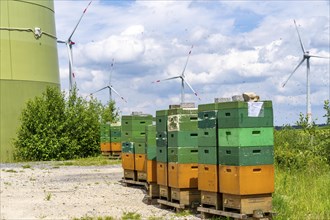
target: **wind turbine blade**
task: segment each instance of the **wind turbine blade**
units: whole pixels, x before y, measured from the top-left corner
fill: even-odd
[[[127,102],[115,89],[111,86],[110,85],[110,89],[116,93],[121,99],[127,103]]]
[[[188,61],[192,51],[193,47],[193,45],[192,45],[187,57],[187,59],[183,70],[181,76],[184,76],[184,73],[187,66]]]
[[[300,62],[292,72],[289,76],[287,80],[286,80],[282,85],[283,88],[295,72],[305,60],[307,58],[303,58]]]
[[[177,77],[172,77],[160,80],[153,81],[152,83],[158,83],[164,81],[170,80],[178,78],[181,78],[181,76],[175,76]]]
[[[107,88],[110,86],[105,86],[107,87],[104,87],[92,93],[89,94],[92,95]]]
[[[188,86],[194,94],[199,100],[201,100],[198,96],[197,92],[193,89],[191,85],[184,79],[183,80]]]
[[[57,40],[57,43],[66,43],[66,42],[61,40]]]
[[[295,19],[294,21],[295,26],[299,39],[300,43],[303,53],[305,53],[305,50],[301,39],[300,34],[298,30],[298,29]]]
[[[314,55],[309,55],[309,57],[313,57],[320,58],[330,59],[330,57],[326,57]]]
[[[112,59],[111,67],[109,77],[109,85],[111,85],[111,78],[113,70],[114,64],[114,59]]]
[[[78,22],[73,30],[73,31],[68,39],[68,41],[70,41],[78,26],[82,19],[88,8],[91,4],[93,0],[91,0],[87,6],[84,10]]]

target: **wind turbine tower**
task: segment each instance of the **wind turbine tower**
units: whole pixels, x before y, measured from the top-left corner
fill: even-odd
[[[181,104],[184,103],[185,99],[184,89],[185,85],[185,83],[199,100],[200,100],[197,93],[196,92],[188,82],[185,77],[185,72],[189,59],[190,56],[193,48],[193,44],[188,54],[186,62],[182,72],[181,75],[180,75],[173,77],[168,78],[161,80],[154,81],[153,83],[158,83],[164,81],[175,79],[181,79]]]
[[[298,28],[295,20],[294,19],[294,24],[296,29],[300,44],[303,54],[302,60],[299,63],[294,69],[291,73],[287,79],[282,85],[282,87],[286,87],[285,86],[289,80],[296,71],[304,62],[306,59],[306,64],[307,68],[306,77],[306,113],[308,121],[308,124],[311,125],[312,123],[312,113],[310,95],[310,59],[311,57],[320,58],[324,58],[329,59],[329,57],[324,57],[322,56],[312,55],[308,52],[310,51],[306,51],[302,42]]]
[[[91,5],[92,1],[90,1],[86,8],[84,10],[81,16],[68,39],[66,41],[60,40],[57,41],[57,43],[61,43],[66,44],[68,52],[69,62],[69,91],[71,92],[75,83],[74,81],[75,77],[73,70],[73,59],[72,46],[76,43],[71,40],[77,28],[86,12],[89,6]]]

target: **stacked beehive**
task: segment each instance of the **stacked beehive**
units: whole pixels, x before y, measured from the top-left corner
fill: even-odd
[[[121,145],[122,147],[121,140],[121,124],[119,123],[115,123],[117,124],[111,124],[110,131],[110,155],[113,156],[120,156],[121,154]]]
[[[146,139],[145,139],[147,154],[147,180],[149,187],[149,196],[150,198],[154,198],[159,196],[159,188],[157,182],[157,174],[156,147],[156,126],[154,125],[149,125],[147,126],[146,127]]]
[[[168,141],[167,128],[168,114],[168,110],[159,110],[157,111],[156,112],[156,168],[157,166],[156,170],[157,178],[156,176],[157,183],[159,186],[159,197],[169,199],[170,197],[170,192],[168,186],[168,173],[167,169],[168,157]]]
[[[255,209],[265,212],[271,212],[272,206],[272,199],[271,194],[274,190],[273,143],[274,145],[273,132],[273,113],[271,101],[257,102],[246,102],[239,101],[235,102],[218,103],[218,138],[219,150],[218,154],[219,170],[219,190],[223,195],[223,210],[230,210],[234,209],[246,214],[252,214]]]
[[[118,124],[102,124],[100,128],[100,145],[102,154],[106,156],[114,155],[118,155],[119,157],[121,150],[121,128],[120,124],[116,123]]]
[[[183,205],[191,205],[192,202],[199,202],[200,196],[198,189],[198,137],[197,124],[198,120],[196,108],[179,108],[168,110],[168,186],[170,187],[171,195],[171,202],[178,202]]]
[[[146,173],[147,171],[146,152],[146,144],[145,140],[146,136],[146,127],[152,124],[153,119],[151,115],[139,114],[133,114],[126,116],[122,116],[122,164],[124,171],[124,178],[128,179],[137,180],[142,180],[146,181],[147,177]]]
[[[199,131],[198,140],[198,188],[201,192],[201,205],[204,207],[215,207],[215,209],[219,209],[222,207],[222,203],[221,195],[219,192],[219,180],[218,157],[218,112],[216,103],[212,103],[210,104],[204,104],[198,106],[198,133]]]
[[[110,124],[101,124],[100,129],[100,146],[102,155],[110,155],[111,148],[110,143]]]

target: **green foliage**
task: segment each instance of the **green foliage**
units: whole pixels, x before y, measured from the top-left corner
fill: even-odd
[[[48,87],[46,91],[41,96],[29,101],[25,109],[23,109],[21,117],[21,125],[18,131],[17,138],[13,141],[16,148],[15,157],[16,160],[28,161],[65,160],[99,155],[100,151],[99,142],[100,136],[100,123],[99,118],[103,111],[104,107],[95,99],[87,100],[77,95],[77,90],[73,89],[67,99],[64,93],[61,93],[57,87]]]
[[[308,168],[309,170],[318,169],[319,166],[323,166],[327,164],[330,160],[330,155],[329,157],[330,149],[329,150],[330,142],[330,129],[315,129],[314,134],[312,135],[304,130],[300,129],[294,129],[290,127],[286,127],[282,129],[274,132],[274,138],[275,160],[279,167],[285,169],[304,169]]]
[[[330,125],[330,104],[329,100],[325,100],[324,103],[324,107],[323,107],[326,112],[324,116],[322,116],[326,118],[326,124],[329,125]]]
[[[125,212],[122,217],[122,220],[139,220],[141,219],[141,215],[137,213],[131,212]]]
[[[115,101],[110,101],[112,102],[108,102],[105,106],[102,106],[101,120],[101,124],[102,123],[106,124],[105,123],[109,122],[113,123],[118,122],[119,118],[119,114],[115,107]]]
[[[275,192],[273,195],[273,211],[277,213],[273,220],[301,219],[312,220],[316,219],[325,220],[330,218],[330,214],[329,210],[330,204],[330,196],[329,198],[330,190],[330,169],[324,169],[314,170],[310,173],[308,167],[307,170],[295,171],[294,172],[281,169],[276,169],[275,182]]]

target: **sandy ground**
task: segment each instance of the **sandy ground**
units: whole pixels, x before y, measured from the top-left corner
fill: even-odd
[[[125,212],[132,212],[141,214],[142,219],[147,219],[151,217],[162,217],[162,219],[201,219],[196,216],[192,216],[179,217],[171,210],[162,209],[157,205],[149,205],[144,202],[145,193],[143,189],[138,187],[125,187],[120,181],[123,175],[122,165],[93,166],[84,167],[76,166],[58,166],[54,163],[49,162],[47,163],[28,163],[29,168],[23,167],[28,164],[1,164],[0,177],[1,177],[0,198],[1,220],[39,219],[70,219],[88,216],[92,217],[109,216],[120,219]]]

